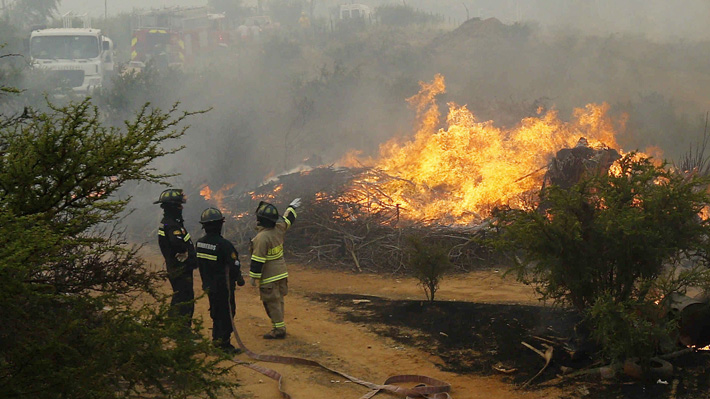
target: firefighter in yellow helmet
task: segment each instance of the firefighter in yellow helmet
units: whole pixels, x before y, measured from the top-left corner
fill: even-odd
[[[264,201],[260,202],[256,210],[257,224],[257,234],[251,241],[251,265],[249,274],[252,279],[252,284],[259,287],[260,298],[272,323],[273,329],[262,337],[266,339],[283,339],[286,335],[286,327],[284,319],[284,299],[288,291],[288,273],[285,261],[283,257],[283,248],[285,233],[295,221],[297,216],[296,210],[301,204],[300,198],[296,198],[289,205],[283,216],[280,216],[275,206]]]
[[[305,12],[302,12],[298,22],[302,29],[305,30],[309,29],[311,25],[309,17],[307,16]]]

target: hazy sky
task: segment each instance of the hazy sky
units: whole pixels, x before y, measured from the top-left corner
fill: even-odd
[[[706,24],[710,16],[710,1],[704,0],[490,0],[406,0],[406,4],[431,12],[439,13],[460,23],[464,21],[468,12],[469,17],[495,17],[506,23],[521,21],[536,21],[545,26],[567,26],[595,33],[611,33],[622,32],[644,33],[653,38],[686,38],[696,40],[710,40],[710,24]],[[74,11],[79,14],[86,13],[98,18],[104,15],[105,5],[109,14],[129,12],[134,8],[158,8],[166,6],[194,6],[207,4],[207,0],[61,0],[60,12]],[[327,15],[329,8],[345,3],[362,3],[374,7],[384,4],[402,4],[402,0],[316,0],[316,12],[321,15]],[[242,4],[255,5],[257,0],[244,0]]]
[[[104,15],[105,7],[109,15],[124,12],[129,12],[134,8],[158,8],[166,6],[186,6],[203,5],[207,3],[207,0],[203,1],[189,0],[62,0],[59,9],[61,14],[71,10],[78,14],[88,13],[89,15],[97,17]]]

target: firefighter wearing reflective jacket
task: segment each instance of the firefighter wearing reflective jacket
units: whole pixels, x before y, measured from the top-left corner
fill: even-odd
[[[286,326],[284,320],[284,298],[287,294],[288,288],[288,274],[286,264],[283,257],[283,248],[285,232],[291,227],[297,216],[296,210],[301,204],[300,198],[296,198],[289,205],[283,217],[279,216],[278,210],[271,204],[261,201],[256,211],[257,223],[257,234],[251,241],[251,260],[250,275],[253,285],[258,285],[261,300],[272,323],[273,329],[262,337],[266,339],[283,339],[286,335]]]
[[[197,266],[194,247],[190,235],[186,230],[183,224],[182,211],[186,199],[182,189],[169,189],[162,192],[155,204],[159,204],[163,210],[163,216],[158,229],[158,240],[162,255],[165,259],[168,276],[173,292],[171,303],[170,315],[184,317],[189,330],[194,310],[193,271]]]
[[[200,222],[206,234],[198,240],[196,246],[198,264],[203,288],[207,293],[210,306],[210,316],[213,321],[212,339],[215,346],[230,354],[237,354],[242,351],[234,347],[230,342],[232,331],[232,320],[235,315],[235,283],[242,287],[245,283],[241,273],[238,253],[232,244],[221,235],[224,218],[221,212],[215,208],[208,208],[202,212]]]

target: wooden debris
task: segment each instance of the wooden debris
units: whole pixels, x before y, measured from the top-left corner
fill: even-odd
[[[571,373],[575,371],[575,369],[570,367],[564,366],[560,366],[560,370],[562,374],[562,375],[566,375]]]
[[[507,367],[501,363],[497,363],[497,364],[491,366],[493,370],[506,374],[511,374],[517,372],[518,368]]]
[[[549,339],[537,336],[532,336],[532,338],[534,338],[540,341],[544,342],[548,344],[554,345],[559,344],[559,343]]]
[[[545,364],[540,371],[521,386],[523,388],[530,384],[531,382],[544,372],[544,371],[549,365],[553,357],[554,348],[550,345],[544,344],[543,345],[546,349],[545,353],[535,348],[529,344],[523,341],[521,344],[532,350],[539,355],[545,360]]]
[[[683,349],[669,353],[658,356],[660,359],[667,360],[673,359],[682,356],[686,354],[692,353],[695,351],[691,348],[685,348]]]
[[[487,249],[481,247],[474,238],[485,233],[489,225],[483,219],[480,224],[469,226],[446,225],[447,221],[416,220],[406,219],[401,215],[408,213],[407,204],[396,203],[381,187],[389,182],[400,181],[408,186],[414,184],[371,168],[348,168],[320,167],[307,171],[284,175],[248,193],[225,193],[222,207],[230,212],[236,223],[227,223],[225,235],[245,248],[254,234],[255,220],[252,211],[261,200],[272,202],[282,212],[291,199],[298,197],[303,199],[298,221],[289,232],[287,249],[289,256],[305,264],[316,263],[345,268],[360,272],[386,272],[395,273],[403,271],[407,263],[407,236],[418,235],[428,242],[438,242],[451,248],[449,255],[452,263],[461,270],[466,270],[488,255]]]

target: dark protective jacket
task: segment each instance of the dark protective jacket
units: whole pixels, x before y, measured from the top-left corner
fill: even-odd
[[[213,232],[209,232],[197,241],[196,249],[200,275],[202,279],[203,289],[213,292],[222,292],[226,293],[229,289],[233,290],[234,282],[239,282],[240,286],[244,284],[243,278],[241,275],[240,264],[238,258],[238,253],[232,244],[218,233]],[[229,269],[229,286],[227,283],[225,271]]]
[[[158,230],[160,248],[169,269],[183,264],[187,266],[190,270],[194,270],[197,266],[195,250],[190,235],[183,226],[183,219],[164,215]],[[188,252],[188,259],[183,263],[178,261],[175,254]]]
[[[283,256],[283,248],[285,233],[296,219],[297,215],[295,209],[289,206],[284,214],[274,227],[268,228],[261,226],[257,228],[258,232],[251,242],[251,256],[250,277],[256,279],[260,279],[260,284],[262,285],[283,279],[288,277],[287,267]]]

